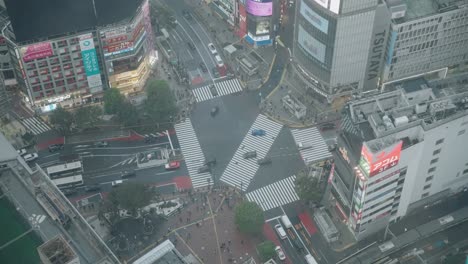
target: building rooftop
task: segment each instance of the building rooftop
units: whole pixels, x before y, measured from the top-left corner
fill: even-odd
[[[65,264],[70,263],[73,261],[77,261],[78,257],[73,248],[71,248],[68,242],[60,235],[56,236],[57,237],[51,239],[40,246],[37,249],[40,256],[42,262],[46,264]]]
[[[13,160],[17,158],[18,154],[11,144],[5,137],[1,132],[0,134],[0,162],[4,161],[8,161]]]
[[[404,17],[399,18],[395,20],[398,23],[403,23],[412,20],[432,15],[439,13],[443,13],[449,11],[460,8],[462,5],[466,5],[468,2],[467,0],[387,0],[387,4],[392,7],[404,5],[406,8],[406,12]]]
[[[170,240],[166,240],[133,262],[133,264],[163,264],[167,263],[176,264],[185,264],[188,262],[185,262],[180,254]]]
[[[110,24],[119,22],[132,17],[143,0],[45,0],[41,1],[33,0],[4,0],[7,7],[8,14],[11,20],[17,42],[35,41],[72,32],[82,31],[91,29],[97,26],[104,26]]]

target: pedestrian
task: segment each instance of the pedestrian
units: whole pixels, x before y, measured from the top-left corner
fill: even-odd
[[[228,244],[230,245],[231,244],[231,240],[228,240]]]
[[[242,246],[244,243],[244,241],[242,239],[241,242]]]

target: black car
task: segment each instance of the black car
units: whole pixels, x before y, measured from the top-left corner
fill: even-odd
[[[189,11],[185,10],[183,10],[182,13],[184,17],[188,20],[192,20],[192,17]]]
[[[216,158],[212,158],[210,159],[206,159],[205,161],[205,165],[209,166],[213,166],[216,165]]]
[[[70,196],[78,193],[79,192],[75,189],[63,189],[62,192],[65,196]]]
[[[188,47],[193,51],[197,50],[196,49],[195,45],[191,42],[187,42]]]
[[[198,168],[198,173],[201,173],[210,172],[211,168],[207,165],[205,165],[203,166]]]
[[[271,158],[267,157],[260,159],[257,160],[257,164],[260,165],[264,165],[271,164],[272,162]]]
[[[100,191],[101,190],[101,186],[99,185],[88,185],[90,186],[86,186],[85,189],[86,192]]]
[[[64,148],[64,144],[52,144],[54,145],[49,145],[48,150],[49,148],[49,152],[54,152],[59,150],[63,150]]]
[[[210,112],[211,116],[213,117],[217,115],[219,111],[219,107],[217,106],[216,106],[212,108]]]
[[[126,178],[135,177],[136,175],[135,171],[124,171],[122,172],[121,173],[121,178],[124,178],[122,179]]]
[[[206,66],[203,62],[200,62],[199,66],[202,71],[202,72],[207,73],[208,71],[207,67]]]
[[[94,145],[94,146],[99,147],[107,147],[109,145],[107,141],[98,141],[100,142],[96,142]]]
[[[246,152],[243,154],[243,158],[245,159],[256,158],[257,156],[257,152],[255,151],[248,151],[250,152]]]

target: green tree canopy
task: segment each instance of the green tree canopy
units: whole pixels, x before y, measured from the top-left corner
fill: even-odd
[[[53,111],[49,118],[50,119],[50,123],[54,125],[55,128],[59,130],[62,134],[68,134],[71,130],[73,123],[73,116],[72,114],[61,107],[59,107]]]
[[[320,201],[322,196],[318,181],[316,178],[310,176],[305,173],[299,173],[298,177],[296,179],[295,183],[296,187],[295,188],[299,197],[303,200],[307,202],[309,202],[316,203]]]
[[[126,100],[121,106],[117,114],[119,118],[119,121],[125,126],[133,126],[137,124],[138,124],[139,119],[138,115],[138,111],[136,107]]]
[[[109,194],[108,198],[114,208],[126,209],[134,214],[138,209],[148,205],[155,194],[151,189],[140,183],[132,182],[125,182],[119,186],[112,189]]]
[[[150,8],[151,16],[151,22],[154,29],[165,28],[169,30],[175,28],[177,24],[176,24],[174,15],[173,11],[166,7],[160,4],[156,3],[156,1],[152,1],[151,4],[151,10]]]
[[[262,228],[264,221],[264,217],[263,212],[259,205],[254,202],[250,202],[244,201],[235,208],[235,222],[241,232],[252,234],[258,234],[262,232]]]
[[[125,100],[124,96],[123,96],[117,88],[111,88],[107,90],[106,90],[104,94],[103,101],[104,99],[104,109],[105,113],[110,114],[117,114],[118,112]]]
[[[275,249],[275,245],[272,241],[268,240],[257,245],[257,251],[262,262],[265,262],[269,260],[270,259],[274,258],[276,254]]]
[[[177,108],[175,103],[175,99],[171,91],[167,82],[163,80],[149,80],[146,90],[147,94],[147,98],[144,104],[144,108],[146,112],[150,117],[153,122],[166,122],[171,121],[170,118],[176,115]]]
[[[100,120],[99,117],[102,113],[102,109],[98,106],[90,106],[86,107],[81,107],[76,110],[74,114],[74,118],[76,126],[81,129],[91,128],[96,126]]]

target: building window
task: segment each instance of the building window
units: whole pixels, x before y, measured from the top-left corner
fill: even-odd
[[[428,172],[429,173],[431,173],[435,171],[436,169],[436,167],[433,167],[429,169]]]
[[[430,188],[431,186],[431,184],[427,184],[429,185],[425,185],[423,189],[426,190]]]
[[[458,132],[458,136],[462,135],[466,132],[465,128],[464,130],[462,130]]]
[[[427,177],[425,181],[427,182],[432,180],[434,176],[431,176]]]
[[[422,194],[421,198],[424,198],[429,196],[429,193],[426,193]]]
[[[430,164],[434,164],[435,163],[438,161],[438,158],[436,158],[432,160],[431,159]]]
[[[440,153],[441,151],[441,149],[438,149],[434,151],[433,154],[434,155],[436,155]]]
[[[444,141],[444,139],[440,139],[436,141],[436,145],[442,144]]]

